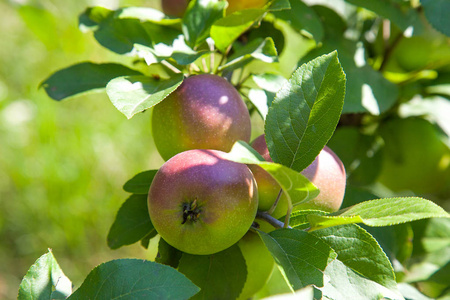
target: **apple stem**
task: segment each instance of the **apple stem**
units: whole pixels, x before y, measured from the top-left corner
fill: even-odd
[[[272,206],[267,212],[270,216],[273,212],[274,212],[279,201],[281,197],[283,191],[281,188],[276,199]]]
[[[165,60],[161,61],[162,66],[163,65],[175,73],[183,73],[180,70]]]
[[[258,211],[256,217],[257,218],[265,221],[276,228],[292,228],[289,226],[285,227],[285,223],[273,217],[269,214],[266,212]]]

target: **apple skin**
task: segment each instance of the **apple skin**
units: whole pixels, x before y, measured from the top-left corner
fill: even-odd
[[[266,3],[266,0],[228,0],[228,2],[227,13],[230,14],[236,11],[247,9],[250,9],[263,8]]]
[[[241,140],[249,142],[251,133],[250,117],[246,106],[236,89],[226,80],[220,76],[208,74],[202,74],[189,77],[171,94],[153,109],[152,127],[155,144],[162,158],[166,160],[178,153],[193,149],[211,149],[229,152],[236,141]]]
[[[386,122],[381,125],[378,132],[385,142],[384,154],[382,168],[378,180],[385,186],[394,191],[410,190],[418,194],[437,193],[444,189],[448,181],[450,170],[450,150],[441,139],[441,135],[438,131],[432,124],[425,120],[420,118],[408,118],[404,119],[393,119]]]
[[[265,286],[272,273],[275,263],[275,262],[271,254],[257,233],[249,230],[238,243],[238,245],[244,257],[247,267],[247,279],[242,291],[237,300],[245,300],[250,298]]]
[[[160,168],[154,178],[149,191],[148,200],[148,207],[151,220],[156,230],[169,244],[178,249],[189,254],[204,255],[216,253],[225,249],[236,243],[244,236],[251,226],[255,218],[258,205],[257,187],[253,175],[246,165],[233,162],[224,159],[225,153],[217,150],[189,150],[173,157]]]
[[[187,8],[188,5],[190,0],[162,0],[161,2],[161,6],[162,10],[166,15],[178,17],[182,17]]]
[[[346,185],[346,174],[344,166],[342,162],[338,157],[329,147],[325,146],[313,162],[305,169],[301,173],[320,189],[320,194],[315,198],[307,202],[295,206],[293,210],[308,209],[313,209],[334,212],[339,209],[343,201]],[[276,181],[266,172],[261,168],[257,166],[250,166],[258,185],[259,201],[259,210],[266,211],[272,206],[280,191],[280,187]],[[261,135],[252,142],[252,147],[267,161],[272,162],[267,146],[264,135]],[[276,219],[286,214],[287,208],[287,200],[283,194],[273,214]]]

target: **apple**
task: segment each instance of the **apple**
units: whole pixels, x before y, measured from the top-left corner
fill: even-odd
[[[148,196],[148,207],[151,220],[156,230],[166,242],[179,250],[190,254],[203,255],[212,254],[223,250],[238,242],[247,232],[255,219],[258,205],[257,187],[253,175],[246,165],[237,163],[224,159],[225,152],[214,150],[189,150],[176,155],[163,164],[156,174],[151,184]]]
[[[450,166],[450,150],[442,140],[440,132],[429,122],[420,118],[414,117],[403,119],[392,119],[382,124],[378,131],[385,143],[383,162],[378,181],[390,189],[394,191],[410,190],[419,194],[432,193],[436,193],[444,189],[448,178]]]
[[[238,92],[227,80],[219,76],[210,74],[202,74],[189,77],[171,94],[164,100],[153,108],[152,127],[155,144],[162,158],[166,160],[178,153],[188,150],[197,149],[212,149],[228,152],[236,141],[241,140],[248,142],[250,140],[251,130],[250,117],[246,106]]]
[[[275,264],[275,262],[271,254],[257,233],[249,230],[238,243],[238,245],[244,257],[247,268],[247,279],[242,291],[238,299],[241,300],[249,299],[260,290],[264,287],[271,275]]]
[[[162,10],[166,15],[178,17],[182,17],[187,8],[188,4],[189,4],[189,0],[162,0],[161,3]]]
[[[263,8],[266,3],[266,0],[228,0],[228,4],[227,13],[232,13],[236,11],[247,9]]]
[[[305,169],[301,173],[320,189],[320,193],[317,197],[306,203],[299,204],[294,207],[295,210],[306,209],[314,209],[332,212],[339,210],[344,198],[346,183],[346,174],[344,166],[342,162],[336,154],[329,148],[325,146],[313,162]],[[255,166],[250,166],[258,185],[259,203],[259,210],[265,211],[270,209],[277,197],[280,190],[280,186],[269,174],[259,167]],[[267,146],[264,135],[261,135],[252,142],[252,147],[267,161],[272,162]],[[278,218],[286,214],[287,208],[287,199],[282,194],[276,209],[273,214],[274,217]]]

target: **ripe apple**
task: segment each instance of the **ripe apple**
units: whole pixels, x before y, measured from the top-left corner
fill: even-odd
[[[382,124],[378,130],[385,143],[383,162],[381,172],[378,180],[393,191],[410,190],[418,194],[431,193],[436,193],[445,188],[446,180],[448,177],[450,166],[450,150],[441,139],[441,135],[437,129],[430,123],[422,118],[415,118],[397,119],[392,119]]]
[[[247,267],[247,280],[239,297],[238,300],[243,300],[251,298],[255,294],[264,287],[272,272],[275,262],[271,254],[257,233],[250,231],[249,230],[238,243],[238,245],[244,257]]]
[[[215,150],[189,150],[176,155],[167,161],[156,174],[150,188],[148,198],[148,207],[151,220],[155,228],[162,238],[175,248],[187,253],[201,255],[212,254],[224,250],[237,242],[244,236],[251,226],[255,218],[258,204],[256,183],[252,174],[246,165],[233,162],[224,159],[224,152]]]
[[[228,0],[228,4],[227,13],[232,13],[239,10],[257,8],[262,8],[266,4],[266,0]]]
[[[331,149],[325,146],[313,162],[305,169],[301,173],[319,188],[320,193],[317,197],[306,203],[299,204],[294,207],[295,210],[304,209],[316,209],[331,212],[338,211],[344,198],[346,183],[346,175],[343,163]],[[279,186],[273,178],[269,174],[259,167],[255,166],[250,166],[258,185],[259,203],[259,210],[264,211],[270,209],[277,197],[280,190]],[[272,162],[267,146],[264,135],[261,135],[252,142],[252,146],[257,152],[261,154],[266,161]],[[287,199],[282,195],[273,216],[277,218],[283,216],[287,210]]]
[[[202,74],[187,78],[176,90],[154,108],[152,120],[153,137],[157,148],[162,158],[166,160],[178,153],[193,149],[211,149],[229,152],[236,141],[241,140],[248,142],[250,138],[251,130],[250,117],[246,106],[236,89],[226,80],[220,76],[208,74]]]
[[[162,0],[161,3],[162,10],[166,15],[178,17],[182,17],[187,8],[188,5],[190,0]]]

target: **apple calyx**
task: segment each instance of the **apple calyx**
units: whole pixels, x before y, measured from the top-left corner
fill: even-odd
[[[194,199],[194,201],[190,203],[184,203],[183,206],[183,220],[181,224],[185,224],[186,222],[191,223],[192,223],[196,222],[199,218],[202,211],[200,207],[197,204],[197,199]]]

